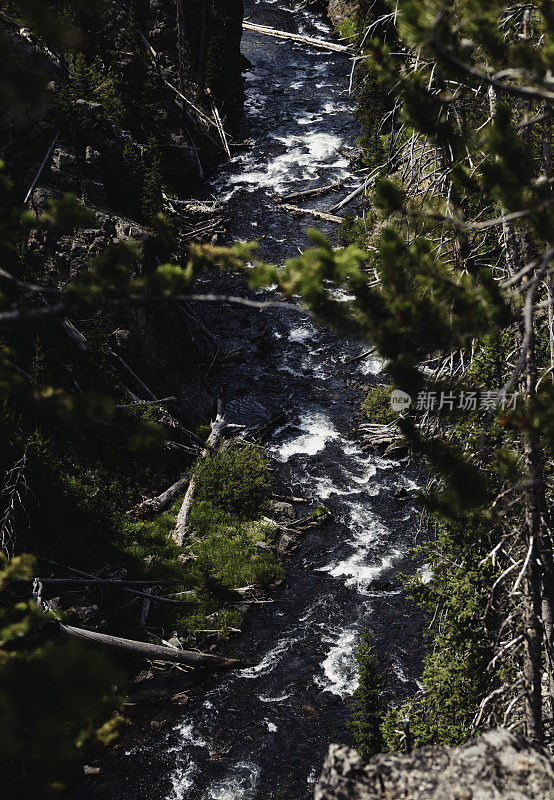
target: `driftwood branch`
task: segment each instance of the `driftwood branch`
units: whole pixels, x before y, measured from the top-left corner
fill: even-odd
[[[117,410],[129,409],[134,408],[138,406],[143,406],[161,404],[172,402],[176,401],[178,399],[174,396],[164,398],[149,400],[138,400],[131,403],[117,406]]]
[[[23,203],[26,204],[30,198],[37,184],[44,169],[48,163],[59,137],[59,130],[55,135],[41,164],[32,182],[30,187],[25,195]]]
[[[356,356],[347,359],[345,363],[348,364],[355,363],[364,359],[368,357],[377,351],[377,347],[373,347],[368,350]]]

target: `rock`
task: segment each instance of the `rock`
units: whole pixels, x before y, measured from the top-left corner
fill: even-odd
[[[311,706],[304,704],[302,706],[302,711],[308,716],[314,719],[319,717],[319,715],[315,708]]]
[[[315,790],[315,800],[427,800],[554,800],[554,758],[544,750],[505,730],[490,731],[460,747],[426,747],[409,754],[382,754],[374,757],[366,764],[355,750],[342,745],[331,745]]]
[[[392,591],[398,589],[399,585],[393,581],[381,579],[378,578],[371,581],[368,585],[368,589],[375,591]]]
[[[396,498],[406,498],[410,495],[405,487],[399,487],[394,490],[393,495]]]
[[[52,158],[53,167],[59,171],[72,173],[76,173],[77,165],[77,160],[74,153],[64,147],[58,146],[54,151]]]
[[[117,347],[121,349],[129,349],[132,344],[132,336],[131,331],[119,328],[113,333]]]
[[[295,550],[299,546],[295,536],[284,532],[281,536],[277,545],[277,551],[282,554],[285,553],[289,553]]]
[[[133,693],[132,698],[131,697],[133,703],[138,703],[146,705],[156,705],[167,699],[167,691],[162,689],[146,689]]]
[[[176,694],[171,698],[171,702],[176,704],[179,705],[186,705],[188,702],[188,696],[185,692],[181,692]]]
[[[100,153],[89,145],[87,145],[85,152],[85,159],[87,164],[94,164],[98,162],[100,158]]]
[[[83,767],[83,771],[85,775],[95,775],[100,773],[100,768],[95,766],[85,765]]]
[[[278,521],[283,522],[288,522],[292,521],[297,517],[293,506],[289,502],[275,501],[271,501],[269,504],[269,509],[272,517]]]
[[[164,718],[159,718],[161,719],[154,719],[150,721],[150,727],[153,729],[161,729],[167,726],[168,722],[168,720]]]
[[[87,179],[85,182],[85,187],[87,198],[87,202],[94,205],[104,205],[106,202],[106,191],[103,183],[99,181],[91,179]]]

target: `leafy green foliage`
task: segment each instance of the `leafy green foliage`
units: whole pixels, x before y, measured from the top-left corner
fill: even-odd
[[[220,448],[209,457],[198,462],[196,469],[197,487],[197,496],[199,500],[209,500],[224,510],[252,518],[259,516],[267,501],[271,484],[267,460],[262,450],[253,444],[238,448]]]

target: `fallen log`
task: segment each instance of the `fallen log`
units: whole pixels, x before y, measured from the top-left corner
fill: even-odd
[[[173,539],[178,546],[182,546],[186,535],[186,525],[188,514],[189,514],[196,487],[196,480],[193,474],[191,478],[176,521],[176,525],[173,534]],[[223,405],[221,399],[218,400],[216,417],[211,426],[211,432],[205,446],[198,459],[205,459],[213,447],[217,445],[226,426],[226,423],[223,412]]]
[[[333,42],[326,41],[316,38],[304,35],[291,33],[271,28],[268,26],[260,25],[244,20],[242,29],[251,31],[259,34],[306,44],[318,48],[340,53],[351,54],[350,47]]]
[[[250,426],[243,430],[236,439],[241,441],[262,442],[277,427],[288,419],[288,413],[281,411],[273,415],[268,422]]]
[[[60,623],[58,628],[62,634],[90,643],[122,651],[151,660],[157,660],[183,664],[194,667],[216,671],[227,671],[254,666],[254,662],[248,660],[230,659],[199,652],[182,650],[114,636],[71,626]]]
[[[359,425],[358,429],[363,435],[361,449],[365,452],[369,450],[377,450],[386,454],[393,451],[407,448],[407,443],[395,421],[387,424],[382,424],[366,422]]]
[[[353,191],[347,195],[344,199],[335,204],[332,208],[329,209],[329,213],[333,213],[341,209],[347,205],[366,190],[368,183],[365,181]]]
[[[146,500],[137,505],[134,510],[134,514],[139,517],[145,517],[154,514],[159,513],[169,507],[169,506],[178,495],[182,493],[189,482],[188,476],[181,478],[166,490],[157,496]]]
[[[320,211],[316,209],[298,207],[294,205],[286,203],[278,203],[278,209],[284,209],[297,216],[307,215],[329,222],[340,224],[344,221],[342,218],[327,212]]]
[[[363,183],[350,193],[342,200],[329,209],[329,213],[335,213],[349,204],[358,196],[373,185],[383,169],[388,165],[384,164],[373,169],[371,173],[366,177]]]
[[[208,127],[212,126],[218,129],[215,121],[211,119],[177,88],[166,79],[159,66],[158,59],[158,54],[143,33],[139,29],[139,34],[155,65],[158,71],[158,75],[164,84],[175,93],[177,97],[193,110],[194,110],[200,120],[202,120]]]
[[[355,363],[362,360],[376,352],[377,348],[373,346],[372,348],[356,356],[347,359],[345,363],[348,364]]]
[[[291,201],[302,200],[313,197],[322,196],[343,186],[341,181],[321,187],[297,192],[294,192],[284,196],[274,195],[272,199],[278,204],[287,203]]]
[[[127,588],[134,587],[159,585],[171,583],[170,581],[166,581],[154,579],[148,580],[123,580],[119,579],[83,578],[48,578],[40,577],[36,579],[46,585],[59,585],[77,588],[91,586],[103,586]],[[32,581],[21,579],[21,582],[28,583],[32,583]]]
[[[197,450],[189,446],[178,443],[171,441],[164,441],[164,447],[166,450],[175,451],[189,455],[196,456],[197,454]]]

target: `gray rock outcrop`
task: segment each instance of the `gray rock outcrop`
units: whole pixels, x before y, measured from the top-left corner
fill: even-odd
[[[374,757],[366,764],[354,749],[335,744],[331,746],[315,791],[315,800],[554,800],[554,758],[544,750],[505,730],[493,730],[457,748],[443,746],[422,748],[410,754],[382,754]]]

